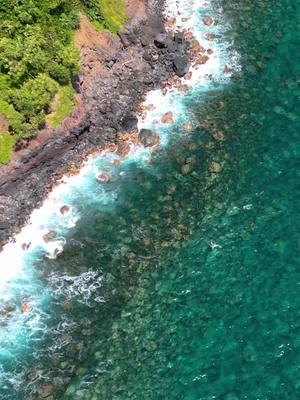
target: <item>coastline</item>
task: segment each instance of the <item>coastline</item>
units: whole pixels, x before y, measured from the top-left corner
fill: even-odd
[[[104,257],[104,266],[125,261],[129,268],[121,268],[129,273],[136,262],[146,265],[159,254],[191,234],[192,229],[165,217],[163,222],[174,226],[168,239],[154,231],[143,232],[143,224],[139,226],[130,198],[140,191],[142,204],[135,209],[146,211],[142,218],[152,230],[153,219],[159,217],[155,209],[158,205],[171,216],[170,209],[165,202],[173,203],[173,197],[179,196],[185,181],[197,177],[197,165],[202,162],[202,155],[196,157],[196,146],[193,142],[194,135],[207,119],[197,118],[191,103],[204,93],[213,93],[215,88],[228,82],[229,74],[224,72],[225,64],[231,65],[225,46],[219,41],[205,40],[208,33],[216,36],[222,33],[221,18],[207,2],[198,4],[184,0],[179,3],[175,0],[168,0],[163,11],[164,18],[169,34],[160,36],[158,45],[152,44],[154,61],[149,73],[156,73],[157,83],[148,84],[143,81],[145,91],[134,90],[134,103],[126,106],[120,115],[120,131],[116,126],[111,144],[102,143],[94,125],[96,144],[84,141],[92,129],[90,124],[86,132],[79,136],[76,143],[81,146],[82,154],[77,151],[77,147],[69,149],[71,157],[73,152],[78,158],[65,170],[63,164],[45,190],[40,202],[41,206],[36,206],[20,231],[13,236],[0,254],[0,264],[4,266],[0,279],[0,296],[3,300],[4,320],[6,324],[2,332],[9,337],[9,343],[15,346],[16,340],[14,325],[23,329],[23,340],[18,345],[17,352],[21,346],[26,346],[26,355],[41,351],[32,344],[31,337],[42,330],[45,337],[56,328],[56,323],[43,320],[49,311],[49,301],[55,301],[61,289],[69,291],[73,281],[75,285],[70,301],[84,285],[89,293],[83,304],[104,302],[101,295],[94,298],[93,284],[102,286],[102,273],[94,265],[94,260],[87,265],[81,257],[87,250],[89,230],[95,228],[100,240],[99,259]],[[80,381],[70,380],[69,372],[74,367],[68,361],[63,366],[64,378],[63,388],[45,377],[39,377],[28,390],[37,399],[64,389],[67,398],[74,398],[75,391],[81,392]],[[173,60],[168,58],[166,66],[161,69],[161,61],[170,56],[165,47],[179,46],[190,65],[189,71],[180,80],[174,73]],[[163,183],[158,166],[167,154],[177,163]],[[151,201],[152,177],[167,196],[157,196]],[[137,241],[144,247],[129,253],[129,242],[126,236],[133,236],[133,244]],[[58,311],[58,316],[63,319],[70,310],[67,300]],[[90,113],[95,111],[94,117],[99,116],[98,96],[91,103]],[[186,208],[180,200],[174,202],[174,207],[181,219],[180,207]],[[32,368],[22,381],[30,382],[36,371]],[[56,356],[47,363],[47,370],[55,369]],[[63,334],[73,335],[73,325],[64,327]],[[123,82],[120,76],[115,81],[128,91],[128,82]],[[103,232],[104,243],[116,240],[118,244],[112,247],[101,244]],[[222,141],[222,134],[210,137],[212,141]],[[60,333],[49,338],[53,343],[60,340]],[[128,210],[124,219],[120,213],[120,206]],[[178,144],[176,153],[171,155],[174,143]],[[207,14],[211,15],[210,25],[206,25]],[[95,389],[98,394],[103,392],[99,384]],[[144,198],[149,200],[148,207],[144,209]],[[113,111],[105,111],[102,121]],[[216,178],[215,173],[207,168],[207,173]],[[68,258],[74,252],[75,262]],[[187,62],[181,66],[186,72]],[[173,30],[178,32],[174,41]],[[60,158],[65,161],[64,152]],[[7,352],[10,345],[4,345]],[[128,228],[129,235],[123,234]],[[99,74],[99,82],[104,77]],[[79,295],[82,304],[82,291]],[[110,118],[108,122],[117,121]],[[165,77],[162,81],[162,70]],[[131,82],[135,88],[137,83]],[[132,48],[128,46],[131,55]]]
[[[188,61],[188,44],[182,36],[177,36],[165,31],[165,21],[163,13],[165,2],[159,1],[150,1],[145,8],[143,2],[128,2],[128,8],[131,13],[131,24],[114,37],[107,33],[103,48],[96,46],[91,50],[89,42],[86,47],[82,44],[82,53],[89,50],[82,60],[82,72],[80,94],[82,101],[78,117],[78,108],[71,116],[67,122],[53,132],[43,131],[28,148],[19,151],[10,165],[0,167],[0,249],[25,224],[33,210],[41,205],[43,200],[56,183],[64,174],[76,172],[90,153],[123,142],[121,133],[136,132],[138,121],[137,115],[140,105],[148,92],[159,87],[175,74],[174,59],[180,57],[178,75],[182,76],[187,69]],[[153,41],[159,36],[164,42],[173,43],[170,47]],[[93,70],[92,78],[89,83],[85,77],[86,70]]]

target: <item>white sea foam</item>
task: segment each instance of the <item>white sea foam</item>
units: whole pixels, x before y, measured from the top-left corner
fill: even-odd
[[[64,246],[68,239],[68,232],[75,227],[85,207],[97,203],[104,211],[108,207],[113,207],[118,197],[118,180],[124,178],[128,164],[137,162],[149,169],[148,162],[152,149],[136,146],[132,144],[130,153],[120,166],[113,165],[113,159],[119,158],[116,153],[111,152],[89,157],[77,175],[71,176],[64,176],[48,196],[41,206],[33,212],[28,223],[4,248],[0,255],[0,300],[7,302],[12,301],[17,287],[19,298],[26,282],[26,300],[30,305],[31,309],[35,309],[39,301],[39,295],[36,290],[39,283],[32,261],[42,257],[54,258],[63,251]],[[221,13],[217,14],[218,24],[208,27],[202,23],[203,15],[210,15],[215,17],[211,2],[187,0],[168,0],[164,16],[176,18],[175,28],[180,30],[184,28],[191,30],[202,46],[214,50],[207,63],[196,68],[192,68],[192,80],[182,79],[182,83],[189,85],[189,91],[186,95],[171,88],[164,96],[160,89],[149,92],[146,97],[144,106],[154,105],[154,109],[147,112],[146,117],[139,119],[139,128],[151,128],[159,134],[161,139],[160,146],[166,146],[172,134],[175,134],[168,124],[163,124],[161,118],[164,113],[169,111],[173,112],[174,126],[185,119],[188,111],[183,100],[186,96],[192,96],[195,90],[213,90],[215,81],[223,85],[230,79],[230,75],[223,72],[225,64],[238,69],[238,56],[232,50],[228,50],[230,44],[225,44],[219,40],[209,42],[205,37],[205,33],[212,33],[220,36],[226,28],[225,21],[221,21]],[[70,284],[70,289],[75,291],[79,295],[85,296],[86,292],[81,293],[77,286],[86,283],[81,277],[77,282],[75,278]],[[99,183],[96,178],[100,172],[107,172],[112,180],[109,184]],[[24,315],[18,311],[17,315],[20,322],[24,319]],[[62,206],[68,206],[68,211],[61,213]],[[210,73],[213,77],[213,81],[206,79]],[[62,277],[67,282],[71,277]],[[72,293],[64,292],[67,297]],[[187,18],[184,23],[181,18]],[[52,277],[52,283],[57,282]]]
[[[217,23],[209,27],[205,25],[202,20],[207,15],[211,16],[215,18],[215,12],[212,7],[213,1],[203,1],[199,3],[194,0],[168,0],[165,12],[166,19],[173,19],[175,22],[171,29],[180,31],[184,29],[192,32],[194,36],[204,48],[213,50],[213,54],[209,55],[209,59],[205,64],[189,68],[192,75],[190,80],[182,78],[182,83],[188,86],[189,90],[186,95],[171,89],[164,96],[161,88],[148,93],[143,104],[145,109],[151,105],[155,106],[152,111],[147,111],[146,117],[139,121],[139,128],[151,128],[160,133],[162,145],[166,145],[170,137],[170,130],[161,122],[161,118],[164,113],[171,111],[173,115],[174,123],[185,118],[188,114],[185,104],[182,100],[184,96],[193,96],[194,92],[199,90],[203,92],[214,89],[215,83],[222,84],[226,84],[230,79],[231,73],[224,74],[224,69],[225,65],[236,72],[240,69],[238,54],[232,49],[231,43],[227,43],[219,39],[211,41],[207,40],[206,33],[214,34],[217,38],[222,35],[229,27],[222,17],[220,11],[217,16]],[[207,78],[212,75],[212,80]]]

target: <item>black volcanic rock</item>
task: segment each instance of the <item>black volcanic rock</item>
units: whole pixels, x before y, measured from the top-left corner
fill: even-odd
[[[167,47],[168,37],[166,33],[161,33],[155,36],[154,43],[156,47],[162,49],[160,48],[165,48]]]
[[[126,131],[129,132],[133,132],[137,130],[138,118],[134,115],[132,114],[128,114],[122,119],[121,124],[122,128]]]
[[[145,147],[149,147],[153,145],[155,135],[153,131],[149,129],[141,129],[139,133],[139,140]]]
[[[187,56],[183,55],[178,55],[180,56],[175,56],[173,60],[173,68],[175,72],[179,77],[183,77],[188,71],[189,69],[188,65],[188,61]]]

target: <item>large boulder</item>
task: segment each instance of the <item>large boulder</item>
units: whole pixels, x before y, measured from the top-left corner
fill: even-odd
[[[168,38],[167,34],[163,33],[160,33],[159,35],[158,33],[154,39],[154,43],[156,47],[161,49],[162,48],[166,48],[168,46],[167,42]]]
[[[121,124],[124,131],[131,132],[137,131],[138,118],[134,115],[130,114],[127,114],[122,120]]]
[[[173,68],[175,73],[180,77],[182,77],[188,72],[189,68],[187,57],[184,55],[178,55],[180,56],[175,56],[173,60]]]

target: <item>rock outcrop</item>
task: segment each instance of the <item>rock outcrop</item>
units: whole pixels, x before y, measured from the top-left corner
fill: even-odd
[[[123,156],[129,149],[118,141],[118,133],[122,131],[133,132],[137,127],[136,111],[144,96],[148,91],[156,88],[176,72],[178,76],[184,76],[188,71],[187,44],[182,33],[172,34],[165,31],[162,15],[163,0],[152,0],[147,2],[132,0],[128,2],[131,24],[117,35],[113,35],[107,32],[97,32],[86,17],[82,16],[81,27],[76,36],[76,42],[80,48],[82,57],[81,61],[82,69],[80,76],[73,80],[74,87],[79,94],[77,105],[72,114],[61,126],[54,130],[46,129],[40,132],[35,140],[31,141],[29,146],[16,152],[10,165],[0,167],[0,246],[7,241],[28,218],[32,210],[39,205],[56,180],[64,173],[78,168],[84,157],[95,149],[113,143],[118,144],[118,153]],[[147,146],[158,143],[154,133],[152,136],[141,134],[140,140]]]

